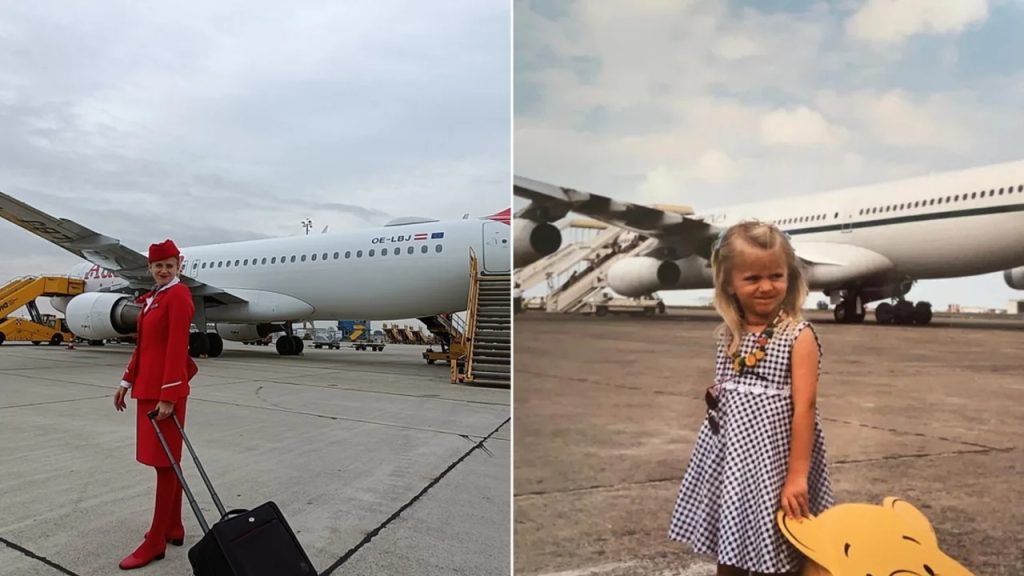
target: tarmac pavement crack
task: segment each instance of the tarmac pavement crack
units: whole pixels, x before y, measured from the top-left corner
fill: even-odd
[[[198,398],[190,396],[190,402],[201,402],[245,408],[273,411],[337,421],[348,421],[416,431],[458,436],[463,436],[463,433],[454,431],[422,427],[411,426],[387,422],[356,418],[302,411],[273,406],[272,407]]]
[[[830,462],[830,466],[840,466],[910,459],[937,457],[971,455],[1012,452],[1016,448],[994,448],[992,449],[981,449],[895,455],[872,458],[841,460]],[[527,497],[538,497],[569,494],[605,490],[610,490],[649,485],[667,482],[678,482],[682,480],[680,476],[614,484],[594,485],[558,490],[523,492],[515,494],[514,498]]]
[[[445,398],[427,395],[384,391],[318,384],[308,384],[267,379],[263,379],[258,382],[305,387],[319,388],[333,390],[358,392],[372,394],[399,396],[438,401],[465,404],[477,404],[499,406],[507,406],[509,402],[496,402],[473,400],[468,400]]]
[[[0,536],[0,542],[10,548],[32,559],[40,562],[60,572],[69,576],[81,576],[52,561],[10,541]]]
[[[918,432],[913,432],[891,428],[883,427],[859,422],[828,417],[821,417],[821,420],[839,423],[880,431],[888,432],[900,435],[911,436],[937,440],[979,448],[989,451],[1004,451],[1009,448],[1004,447],[996,447],[962,440],[958,440],[939,436],[934,436]]]
[[[318,575],[321,576],[328,576],[344,564],[360,550],[368,544],[385,528],[394,521],[398,519],[403,512],[411,507],[431,490],[437,484],[478,449],[482,449],[484,444],[488,440],[509,422],[511,418],[506,419],[449,466],[432,480],[418,493],[370,532],[359,542],[329,567]]]

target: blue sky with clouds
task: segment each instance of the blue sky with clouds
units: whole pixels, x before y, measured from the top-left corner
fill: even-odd
[[[686,204],[699,207],[802,194],[1024,158],[1024,59],[1024,2],[1013,0],[934,2],[927,0],[849,0],[833,2],[639,0],[635,2],[518,0],[514,2],[514,145],[515,173],[639,202]],[[950,303],[1005,308],[1007,301],[1024,295],[1005,286],[1000,273],[962,279],[921,281],[909,297],[929,300],[941,309]],[[702,290],[671,295],[673,301],[696,301],[706,296]]]
[[[183,246],[304,233],[299,221],[311,217],[317,232],[328,226],[331,232],[381,225],[397,216],[459,219],[466,213],[482,217],[508,207],[510,192],[510,5],[507,0],[411,2],[390,0],[356,3],[315,0],[299,3],[228,0],[213,3],[191,0],[166,4],[115,2],[77,3],[43,0],[5,4],[0,22],[0,190],[53,215],[73,219],[143,252],[150,243],[170,237]],[[21,274],[66,273],[78,258],[0,219],[0,283]]]

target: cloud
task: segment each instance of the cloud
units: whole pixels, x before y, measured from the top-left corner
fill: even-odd
[[[984,22],[988,16],[988,0],[935,1],[931,0],[868,0],[845,22],[848,35],[856,40],[877,46],[899,45],[911,37],[920,34],[957,34],[974,24]]]
[[[798,146],[831,145],[837,144],[841,139],[840,130],[830,125],[822,114],[806,107],[800,107],[790,110],[775,110],[763,115],[760,122],[761,136],[765,143]]]
[[[210,3],[188,0],[173,6],[75,4],[42,0],[5,7],[0,35],[0,189],[53,214],[82,221],[97,230],[144,247],[157,232],[204,243],[303,232],[298,222],[307,217],[335,231],[381,224],[395,214],[446,218],[492,213],[509,205],[510,115],[509,5],[499,2],[466,3],[450,0],[415,5],[387,0],[357,7],[319,0],[288,8],[265,0]],[[0,227],[0,244],[23,231]],[[0,261],[0,278],[25,271],[15,271]]]

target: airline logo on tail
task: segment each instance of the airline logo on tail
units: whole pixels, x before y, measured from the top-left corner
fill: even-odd
[[[510,226],[511,214],[511,208],[507,208],[499,212],[485,217],[485,219],[488,219],[503,223]]]

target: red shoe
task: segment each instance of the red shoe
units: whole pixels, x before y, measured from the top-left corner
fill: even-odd
[[[176,546],[182,546],[184,542],[184,528],[183,526],[177,529],[170,529],[166,535],[166,542]],[[148,540],[149,533],[147,532],[144,538]]]
[[[164,550],[157,551],[148,549],[147,542],[143,542],[133,553],[123,559],[119,564],[119,568],[123,570],[129,570],[145,566],[154,561],[162,559],[166,556]]]

